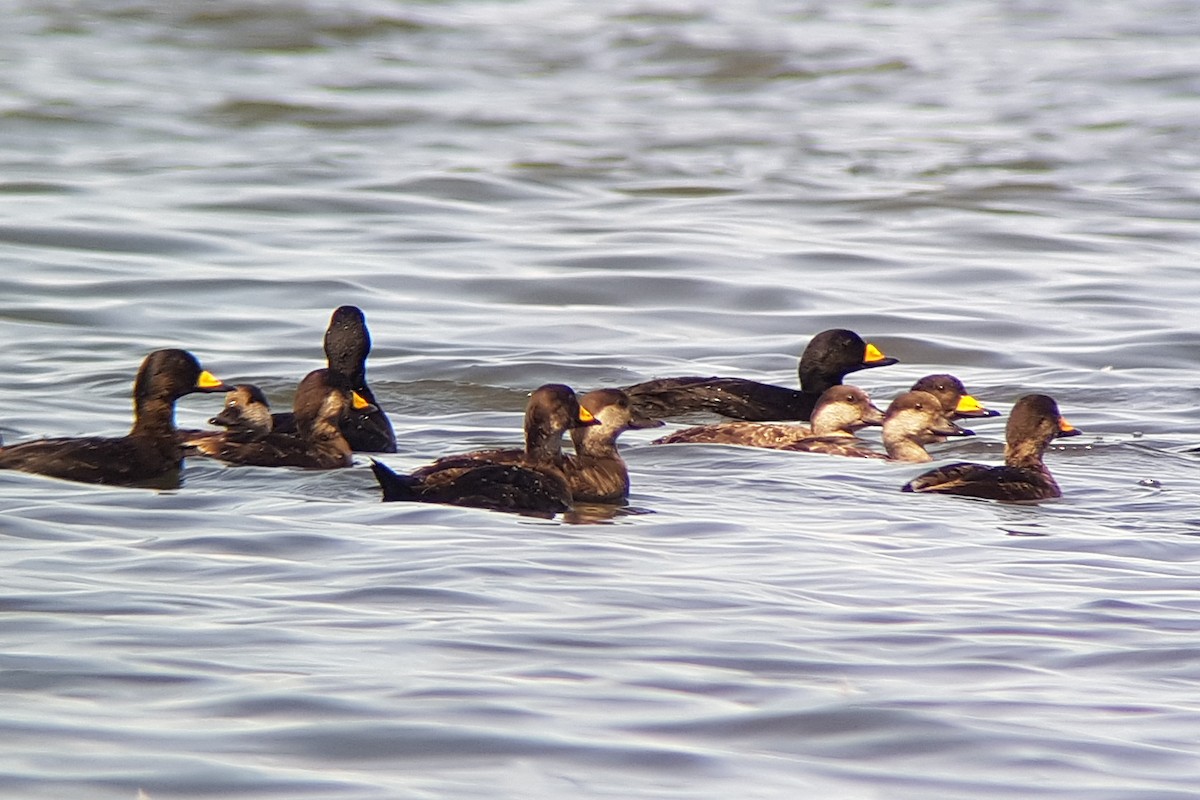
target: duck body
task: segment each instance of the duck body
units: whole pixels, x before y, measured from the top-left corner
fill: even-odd
[[[174,422],[174,403],[184,395],[194,392],[223,391],[229,389],[201,367],[193,355],[184,350],[166,349],[153,352],[144,359],[134,383],[134,422],[129,434],[122,437],[80,437],[43,439],[0,448],[0,469],[14,469],[79,482],[111,485],[174,488],[179,485],[183,451],[178,442]]]
[[[1014,405],[1006,427],[1005,464],[996,466],[968,462],[954,463],[928,472],[907,483],[901,490],[907,492],[946,494],[1013,502],[1037,501],[1061,497],[1062,491],[1043,462],[1045,449],[1054,438],[1077,435],[1078,431],[1063,418],[1054,400],[1046,395],[1036,394],[1023,397]]]
[[[921,391],[910,391],[897,396],[889,406],[882,419],[882,439],[887,455],[866,447],[858,438],[834,437],[816,437],[798,442],[783,449],[849,457],[883,459],[908,462],[926,462],[932,460],[924,445],[945,441],[947,437],[973,435],[973,432],[962,428],[953,422],[935,395]]]
[[[573,390],[561,384],[546,384],[533,392],[527,405],[524,422],[525,448],[480,450],[443,457],[406,475],[398,474],[380,462],[373,463],[373,472],[383,491],[383,502],[416,501],[485,508],[497,510],[544,512],[553,507],[561,511],[571,507],[573,498],[565,473],[566,460],[561,448],[563,434],[573,427],[597,424],[597,420],[581,405]]]
[[[828,389],[841,383],[850,372],[897,363],[897,359],[888,357],[853,331],[835,328],[813,336],[801,357],[799,367],[800,390],[796,390],[739,378],[709,377],[682,377],[651,380],[624,388],[636,408],[648,417],[658,418],[698,412],[710,412],[745,421],[770,421],[809,420],[819,397]]]
[[[623,432],[634,429],[644,429],[662,426],[664,422],[646,416],[636,409],[626,393],[618,389],[599,389],[584,394],[579,401],[599,424],[574,428],[570,433],[576,453],[565,459],[564,472],[575,502],[614,504],[626,502],[630,488],[628,468],[617,447],[616,440]]]
[[[420,502],[479,508],[501,511],[554,514],[571,510],[572,496],[564,478],[549,471],[528,468],[517,464],[480,462],[460,471],[445,471],[437,478],[431,479],[397,473],[376,459],[371,459],[372,470],[383,493],[383,502]]]
[[[282,466],[315,469],[331,469],[352,466],[352,450],[339,425],[341,419],[350,409],[367,406],[367,401],[355,392],[335,385],[328,369],[319,369],[309,373],[298,386],[293,409],[294,432],[248,433],[237,428],[217,433],[209,432],[184,440],[188,451],[238,465],[278,467]]]
[[[366,381],[366,361],[371,349],[371,341],[363,312],[357,306],[345,305],[334,310],[324,337],[324,348],[331,381],[335,386],[355,392],[368,403],[362,408],[350,408],[338,423],[344,437],[354,451],[395,453],[397,448],[394,430],[387,415],[380,407]],[[296,430],[294,417],[289,413],[273,414],[273,427],[276,431],[290,433]]]
[[[812,410],[812,426],[790,424],[741,421],[695,426],[677,431],[656,440],[652,444],[695,443],[718,443],[775,449],[804,449],[802,443],[818,440],[845,439],[856,441],[855,432],[866,426],[883,424],[883,413],[872,404],[865,391],[853,386],[839,385],[825,391]]]

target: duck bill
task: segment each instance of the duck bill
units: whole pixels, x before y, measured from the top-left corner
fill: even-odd
[[[986,418],[999,416],[999,412],[985,407],[975,398],[968,394],[961,397],[954,411],[956,417],[967,418]]]
[[[351,406],[353,410],[364,413],[370,413],[378,409],[377,407],[366,399],[356,391],[350,391],[351,399]]]
[[[650,417],[636,411],[634,411],[627,426],[632,429],[644,429],[661,427],[666,424],[663,420]]]
[[[601,421],[595,417],[588,409],[580,404],[575,422],[572,427],[583,427],[599,425]]]
[[[1082,433],[1068,422],[1065,418],[1060,416],[1058,420],[1058,431],[1056,434],[1055,438],[1059,438],[1079,435]]]
[[[951,422],[946,425],[934,429],[933,432],[935,435],[948,437],[951,436],[975,436],[975,431],[963,428]]]
[[[858,368],[862,369],[878,367],[890,365],[898,363],[898,359],[886,356],[880,349],[873,344],[867,342],[862,363]]]
[[[242,415],[239,407],[231,407],[224,409],[217,415],[208,420],[208,424],[224,427],[237,427],[242,421]]]
[[[871,404],[868,411],[862,415],[860,426],[882,426],[885,416],[881,410],[872,404]]]
[[[194,386],[194,391],[205,392],[228,391],[230,388],[208,371],[203,369]]]

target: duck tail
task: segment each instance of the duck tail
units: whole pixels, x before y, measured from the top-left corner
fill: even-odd
[[[372,471],[382,490],[382,502],[411,501],[419,499],[416,489],[419,482],[410,476],[398,474],[380,461],[372,458],[371,463]]]

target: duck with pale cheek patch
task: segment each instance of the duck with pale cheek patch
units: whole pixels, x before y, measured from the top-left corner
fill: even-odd
[[[349,467],[353,461],[351,448],[343,434],[339,422],[352,411],[369,412],[370,403],[355,391],[333,384],[328,369],[319,369],[309,373],[299,384],[293,405],[294,433],[273,432],[249,438],[237,430],[214,433],[208,432],[185,441],[189,454],[209,456],[232,464],[254,466],[282,466],[322,469]]]
[[[700,443],[717,443],[786,450],[807,440],[838,438],[854,441],[856,432],[866,426],[882,425],[883,413],[872,404],[865,391],[853,386],[839,385],[824,392],[813,410],[811,426],[789,423],[729,422],[685,428],[655,440],[653,444]]]

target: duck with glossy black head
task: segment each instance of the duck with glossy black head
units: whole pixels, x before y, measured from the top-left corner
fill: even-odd
[[[885,356],[877,347],[864,341],[856,332],[834,328],[815,335],[802,354],[798,368],[800,389],[796,390],[741,378],[711,377],[686,377],[655,379],[624,388],[634,405],[648,417],[659,418],[698,412],[709,412],[732,418],[753,421],[809,420],[816,403],[826,390],[841,383],[850,372],[897,363],[898,359]]]
[[[1006,501],[1036,501],[1060,497],[1063,493],[1044,463],[1044,452],[1054,438],[1078,435],[1079,431],[1068,423],[1051,397],[1041,394],[1032,394],[1020,398],[1011,410],[1006,427],[1005,464],[996,466],[966,462],[954,463],[928,472],[907,483],[901,490],[907,492],[947,494]]]
[[[183,452],[177,440],[175,425],[175,403],[189,393],[225,391],[229,388],[203,368],[191,353],[180,349],[164,349],[152,352],[143,360],[133,384],[134,420],[130,433],[122,437],[82,437],[41,439],[0,448],[0,469],[12,469],[80,482],[154,488],[175,488],[179,486]]]

